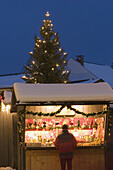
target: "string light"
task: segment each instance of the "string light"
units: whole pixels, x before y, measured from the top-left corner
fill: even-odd
[[[66,53],[63,54],[66,55],[67,55],[67,51]]]
[[[29,52],[30,55],[33,55],[33,52]]]
[[[45,52],[46,53],[47,53],[46,49]]]
[[[38,41],[41,42],[41,40]]]
[[[45,39],[43,42],[44,43],[46,43]]]
[[[64,83],[67,83],[67,81],[64,81]]]
[[[42,27],[42,30],[44,30],[44,27]]]
[[[35,64],[35,61],[32,61],[33,64]]]
[[[35,45],[38,47],[39,47],[39,44],[36,43]]]
[[[59,65],[60,64],[56,64],[57,68]]]
[[[51,16],[50,15],[48,11],[45,15],[47,17]]]
[[[51,69],[54,71],[54,68]]]
[[[59,53],[61,50],[62,49],[59,49]]]
[[[66,72],[67,71],[63,71],[62,74],[65,74]]]
[[[66,60],[64,60],[64,63],[66,63]]]
[[[49,33],[46,32],[45,34],[47,35]]]

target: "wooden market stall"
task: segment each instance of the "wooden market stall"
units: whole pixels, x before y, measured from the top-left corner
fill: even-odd
[[[61,132],[61,128],[63,124],[68,124],[70,133],[71,131],[78,141],[78,146],[74,153],[73,165],[73,169],[79,168],[77,170],[89,169],[106,170],[105,158],[106,160],[105,153],[106,142],[111,133],[111,127],[109,118],[113,116],[109,106],[110,101],[113,101],[113,90],[108,84],[104,82],[105,83],[75,84],[29,84],[15,83],[12,98],[12,111],[17,111],[18,120],[17,122],[18,130],[17,134],[18,138],[18,158],[17,160],[18,170],[45,170],[49,170],[51,169],[56,170],[60,169],[60,165],[58,156],[58,152],[54,146],[54,141],[57,135]]]

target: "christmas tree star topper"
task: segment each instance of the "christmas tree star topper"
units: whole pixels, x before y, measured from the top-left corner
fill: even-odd
[[[47,17],[51,16],[50,15],[48,11],[45,15]]]

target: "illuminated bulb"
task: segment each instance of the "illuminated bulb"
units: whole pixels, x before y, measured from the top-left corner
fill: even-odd
[[[64,81],[64,83],[67,83],[67,81]]]
[[[38,41],[41,42],[41,40]]]
[[[44,30],[44,27],[42,27],[42,30]]]
[[[51,27],[53,27],[53,24],[51,24]]]
[[[54,68],[51,69],[54,71]]]
[[[58,50],[61,51],[61,49]]]
[[[49,33],[46,32],[45,34],[47,35]]]
[[[63,71],[62,74],[65,74],[66,72],[67,71]]]
[[[63,54],[66,55],[67,55],[67,51],[66,53]]]
[[[69,71],[66,72],[69,73]]]
[[[59,65],[60,64],[56,64],[57,68]]]
[[[43,43],[46,43],[46,41],[43,41]]]
[[[64,63],[66,63],[66,60],[64,60]]]
[[[45,20],[42,21],[45,22]]]
[[[33,64],[35,64],[35,61],[32,61]]]
[[[26,76],[22,76],[22,78],[26,78]]]
[[[47,53],[46,49],[45,52],[46,53]]]
[[[38,47],[39,47],[39,44],[36,43],[35,45]]]
[[[47,12],[45,16],[48,17],[50,16],[49,12]]]
[[[33,52],[29,52],[30,55],[33,55]]]

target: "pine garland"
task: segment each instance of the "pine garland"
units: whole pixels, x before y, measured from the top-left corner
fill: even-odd
[[[76,115],[77,114],[80,114],[84,116],[89,117],[89,116],[93,117],[97,115],[101,115],[106,114],[109,112],[107,111],[101,111],[96,113],[92,112],[94,113],[85,113],[78,110],[72,107],[70,106],[72,105],[63,105],[59,108],[61,109],[59,109],[55,112],[48,113],[38,112],[28,111],[24,109],[25,110],[20,111],[20,114],[18,124],[18,132],[19,144],[21,145],[23,142],[23,131],[22,127],[23,121],[25,117],[26,114],[30,114],[40,116],[55,116],[62,111],[63,108],[66,107],[69,109],[74,111]]]

